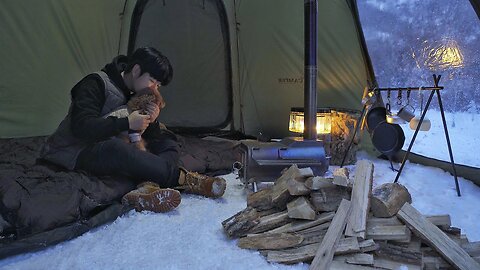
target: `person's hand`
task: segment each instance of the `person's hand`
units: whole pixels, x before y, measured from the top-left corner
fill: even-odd
[[[133,112],[128,116],[129,128],[129,129],[134,130],[142,131],[146,129],[150,123],[150,119],[151,119],[150,115],[141,115],[139,110]]]
[[[158,105],[152,102],[149,102],[146,106],[146,111],[150,117],[150,122],[156,121],[154,120],[158,118],[160,111],[160,109]]]

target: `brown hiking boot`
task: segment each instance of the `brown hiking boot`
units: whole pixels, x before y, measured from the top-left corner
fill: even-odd
[[[136,211],[141,211],[145,210],[155,212],[167,212],[172,210],[178,206],[181,201],[181,197],[180,193],[176,190],[167,188],[160,188],[156,183],[150,182],[145,182],[138,185],[136,189],[131,191],[123,196],[122,203],[128,205],[132,205]]]
[[[226,181],[222,178],[212,177],[194,172],[190,172],[183,168],[180,168],[179,186],[178,189],[182,189],[186,192],[206,196],[204,197],[217,198],[222,197],[225,191],[226,187]]]

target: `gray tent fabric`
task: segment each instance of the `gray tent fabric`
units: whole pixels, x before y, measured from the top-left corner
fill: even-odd
[[[144,1],[142,12],[136,15],[140,17],[138,25],[134,25],[136,39],[130,40],[132,49],[145,46],[152,46],[160,49],[170,60],[174,68],[174,78],[170,84],[161,90],[168,105],[163,109],[159,119],[169,127],[225,127],[231,119],[231,76],[230,71],[228,31],[225,12],[222,8],[221,1],[208,0],[204,1],[177,0],[164,2],[160,1]]]

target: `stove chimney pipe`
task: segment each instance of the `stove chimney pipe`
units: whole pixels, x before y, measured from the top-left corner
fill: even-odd
[[[317,87],[316,83],[317,77],[317,43],[318,39],[317,24],[318,9],[317,4],[317,0],[304,0],[304,41],[305,45],[304,52],[304,140],[317,140],[316,122],[317,100]]]

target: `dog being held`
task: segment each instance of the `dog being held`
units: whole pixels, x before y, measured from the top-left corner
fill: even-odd
[[[136,92],[126,104],[119,107],[110,113],[104,116],[104,118],[112,116],[119,118],[123,117],[127,117],[133,112],[138,110],[142,114],[148,115],[146,108],[147,104],[152,103],[156,104],[160,109],[160,110],[164,108],[166,104],[162,96],[158,90],[154,90],[150,88],[145,88]],[[137,148],[141,150],[146,151],[147,144],[141,135],[144,131],[125,131],[117,136],[125,141],[125,142],[134,144]],[[165,128],[163,124],[160,124],[161,128]]]

